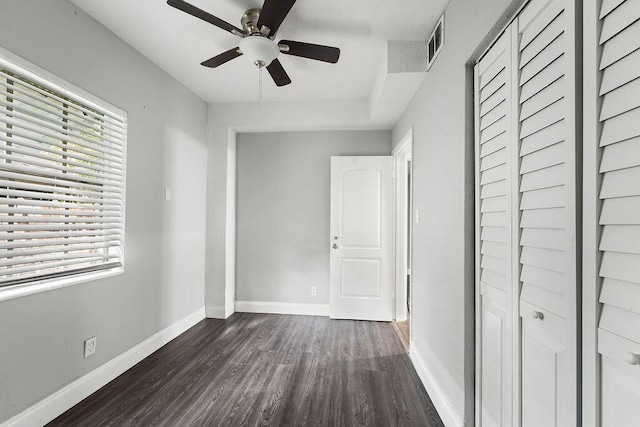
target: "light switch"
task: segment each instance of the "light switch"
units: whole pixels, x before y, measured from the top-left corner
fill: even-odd
[[[170,188],[165,188],[164,191],[164,197],[165,201],[170,201],[171,199],[171,192]]]
[[[416,224],[419,224],[420,222],[420,210],[416,209],[415,214],[415,220]]]

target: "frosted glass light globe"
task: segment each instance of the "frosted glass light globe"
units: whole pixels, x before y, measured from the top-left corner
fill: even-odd
[[[240,40],[239,48],[243,55],[244,56],[260,68],[268,66],[275,59],[276,59],[280,51],[279,47],[272,41],[266,37],[258,36],[250,36]]]

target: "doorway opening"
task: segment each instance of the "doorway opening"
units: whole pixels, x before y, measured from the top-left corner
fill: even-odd
[[[410,319],[412,310],[411,303],[411,275],[412,253],[412,163],[413,137],[413,128],[411,128],[392,153],[394,157],[395,169],[395,269],[394,281],[395,285],[394,325],[404,345],[408,351],[411,341],[411,334]]]

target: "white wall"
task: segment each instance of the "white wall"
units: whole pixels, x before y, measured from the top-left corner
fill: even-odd
[[[205,103],[66,0],[3,0],[0,5],[0,45],[49,71],[127,111],[129,120],[127,170],[125,275],[0,302],[0,423],[129,349],[162,329],[204,306],[204,268],[207,148],[206,142],[207,108]],[[83,340],[97,335],[97,353],[87,360],[82,357]],[[172,188],[172,201],[163,202],[163,186]]]
[[[236,235],[235,190],[236,163],[235,158],[237,132],[315,131],[320,130],[374,130],[382,128],[370,122],[368,101],[362,100],[277,103],[263,102],[260,107],[257,102],[249,104],[209,104],[208,133],[209,151],[208,158],[207,196],[206,291],[207,317],[225,318],[234,312],[235,290],[235,239]]]
[[[420,210],[421,218],[419,225],[414,223],[412,283],[413,288],[411,321],[413,344],[412,350],[420,354],[441,392],[441,396],[460,423],[473,424],[474,331],[473,232],[474,213],[473,208],[473,88],[471,68],[465,64],[474,62],[493,36],[487,34],[500,27],[509,13],[521,2],[508,0],[451,0],[445,12],[445,44],[417,93],[393,129],[393,145],[397,145],[410,127],[414,127],[413,182],[414,209]]]
[[[237,135],[236,250],[236,301],[262,301],[292,303],[329,304],[329,256],[330,156],[389,155],[391,150],[391,131],[325,131],[315,132],[246,133]],[[311,286],[317,286],[318,296],[311,296]]]

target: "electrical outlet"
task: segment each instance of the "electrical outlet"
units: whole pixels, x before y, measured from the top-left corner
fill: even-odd
[[[96,337],[92,337],[84,341],[84,358],[86,358],[94,354],[96,350],[96,342],[97,338]]]
[[[311,295],[313,296],[317,296],[317,288],[316,286],[312,286],[311,289]]]

